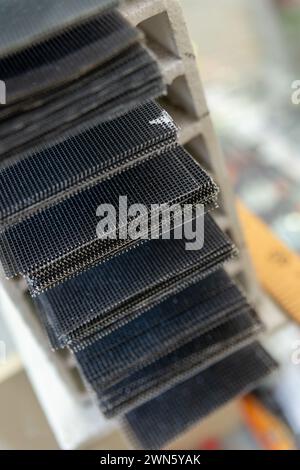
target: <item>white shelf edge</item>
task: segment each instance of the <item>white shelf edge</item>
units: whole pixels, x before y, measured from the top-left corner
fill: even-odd
[[[135,26],[142,22],[150,17],[154,16],[161,13],[165,10],[165,6],[161,0],[143,0],[142,2],[139,0],[128,0],[122,3],[119,7],[120,12]]]

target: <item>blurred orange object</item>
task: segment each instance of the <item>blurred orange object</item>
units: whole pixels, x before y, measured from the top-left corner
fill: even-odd
[[[292,434],[284,423],[267,409],[261,402],[252,395],[248,395],[241,400],[242,414],[247,425],[261,447],[266,450],[295,450],[296,446],[292,436]]]
[[[238,201],[237,204],[238,214],[241,221],[244,232],[246,243],[253,261],[259,280],[264,288],[285,311],[297,321],[300,322],[300,256],[291,250],[282,242],[278,239],[264,222],[258,217],[248,210],[242,202]]]

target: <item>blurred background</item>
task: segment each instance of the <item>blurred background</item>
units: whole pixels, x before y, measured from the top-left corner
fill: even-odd
[[[247,206],[266,221],[275,233],[294,250],[300,252],[300,161],[299,148],[300,138],[299,129],[300,107],[292,103],[292,83],[300,77],[300,0],[219,0],[217,8],[214,2],[207,0],[181,0],[192,37],[197,51],[199,66],[206,90],[208,102],[216,128],[222,143],[231,179],[237,193]]]
[[[208,0],[181,0],[182,5],[197,54],[199,67],[213,121],[221,143],[227,166],[229,176],[239,202],[239,211],[246,239],[259,280],[266,291],[289,319],[287,325],[278,329],[272,338],[274,353],[278,355],[281,366],[278,377],[241,401],[235,414],[236,422],[232,429],[224,429],[224,420],[220,417],[213,430],[208,430],[200,440],[200,447],[243,449],[247,448],[282,449],[299,448],[300,416],[299,388],[300,382],[299,342],[300,298],[300,137],[300,105],[292,102],[293,84],[300,76],[300,0],[220,0],[216,3]],[[280,284],[275,282],[285,273],[289,276],[289,289],[284,292]],[[270,259],[271,248],[278,260]],[[282,263],[288,264],[284,272]]]
[[[265,224],[265,228],[282,242],[282,253],[293,255],[293,266],[298,266],[298,278],[291,267],[292,298],[284,302],[279,286],[270,285],[270,276],[267,280],[268,259],[262,260],[254,249],[253,230],[248,227],[247,216],[242,216],[247,241],[260,280],[275,302],[291,319],[286,328],[280,330],[272,339],[280,353],[281,367],[280,378],[265,385],[240,402],[233,403],[211,416],[174,444],[173,448],[199,449],[208,448],[255,449],[300,448],[300,359],[291,360],[300,339],[298,323],[300,319],[300,203],[300,106],[292,103],[293,82],[300,78],[300,0],[180,0],[197,55],[199,67],[213,121],[223,149],[230,178],[238,200]],[[2,342],[0,364],[0,448],[56,448],[57,445],[24,371],[5,326],[0,320],[0,338]],[[126,445],[116,433],[101,444],[101,448],[121,448]],[[294,305],[290,312],[288,305]]]

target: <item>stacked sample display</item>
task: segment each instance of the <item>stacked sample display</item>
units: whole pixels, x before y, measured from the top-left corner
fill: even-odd
[[[206,416],[217,408],[238,395],[247,393],[258,384],[260,380],[274,369],[274,362],[266,352],[259,344],[255,342],[220,361],[215,363],[203,371],[180,383],[135,409],[126,415],[124,422],[126,428],[136,446],[153,449],[161,448],[201,418]],[[159,427],[158,423],[163,423]]]
[[[48,13],[46,25],[35,24],[34,31],[25,29],[14,37],[7,32],[0,53],[0,65],[9,89],[7,105],[0,110],[0,255],[5,274],[8,278],[20,275],[25,276],[53,349],[68,347],[75,356],[86,384],[106,417],[121,416],[129,433],[141,447],[161,447],[191,424],[231,398],[245,391],[274,368],[274,362],[255,340],[263,325],[243,294],[223,270],[223,264],[236,255],[236,248],[214,221],[210,212],[216,207],[218,188],[212,179],[177,142],[177,127],[170,116],[153,100],[165,91],[157,63],[140,41],[141,35],[111,6],[117,2],[75,2],[64,20]],[[104,205],[120,209],[120,196],[127,209],[111,220],[105,237],[98,236],[99,206]],[[186,226],[195,227],[200,220],[204,225],[204,244],[196,249],[187,249]],[[138,214],[138,237],[129,237],[132,220],[127,208],[133,205],[143,205],[147,212]],[[181,216],[187,204],[190,210],[188,221]],[[163,220],[172,207],[169,225]],[[200,203],[204,212],[197,212]],[[41,9],[51,8],[43,3]]]
[[[52,33],[39,31],[38,40],[32,43],[26,41],[23,48],[17,41],[15,49],[12,45],[8,56],[0,48],[0,61],[1,79],[5,82],[7,91],[6,106],[0,110],[0,155],[1,161],[18,154],[51,139],[59,140],[69,132],[79,131],[83,127],[96,121],[98,123],[124,112],[146,100],[162,93],[163,87],[158,67],[150,54],[139,41],[140,36],[136,29],[131,27],[115,9],[80,19],[75,12],[67,26],[62,25]],[[39,24],[32,24],[32,28],[40,29]]]

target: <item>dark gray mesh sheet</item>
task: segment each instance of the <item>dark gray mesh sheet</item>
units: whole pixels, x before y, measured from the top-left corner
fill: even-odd
[[[1,0],[0,5],[0,57],[12,54],[33,44],[44,40],[61,31],[74,26],[118,4],[118,0],[29,0]]]
[[[139,36],[138,30],[134,28],[116,11],[110,11],[70,29],[66,29],[59,34],[52,37],[48,40],[24,49],[12,55],[0,59],[1,79],[5,81],[7,89],[7,107],[1,112],[6,113],[10,111],[9,107],[13,104],[27,99],[31,101],[38,95],[37,99],[41,99],[40,93],[48,92],[54,88],[61,87],[87,74],[122,52],[138,40]],[[23,107],[27,110],[26,103],[18,104],[19,109]]]
[[[250,311],[242,313],[216,326],[207,332],[202,334],[170,353],[153,362],[148,365],[142,366],[113,385],[106,387],[104,383],[100,388],[99,384],[95,387],[100,407],[108,418],[128,411],[182,381],[204,369],[213,363],[220,360],[228,355],[253,341],[254,337],[260,330],[260,323],[255,313]]]
[[[98,240],[96,233],[98,205],[110,203],[117,208],[119,195],[126,195],[128,206],[134,203],[144,204],[149,210],[151,204],[204,204],[207,212],[215,205],[218,189],[212,180],[176,142],[176,126],[168,115],[152,100],[166,92],[160,69],[151,53],[139,42],[142,35],[113,8],[118,2],[114,0],[37,1],[3,0],[0,4],[0,78],[6,82],[8,104],[0,109],[0,255],[6,276],[24,275],[33,295],[46,291],[36,299],[40,315],[54,347],[69,346],[75,354],[88,387],[96,393],[101,408],[107,416],[122,414],[153,397],[151,402],[144,404],[126,416],[126,426],[142,446],[160,446],[214,406],[261,377],[274,365],[257,343],[240,351],[243,361],[243,374],[248,371],[247,385],[242,375],[219,395],[218,387],[223,385],[214,368],[219,368],[223,374],[234,365],[236,355],[230,355],[250,342],[263,326],[246,300],[224,271],[214,272],[237,251],[209,216],[205,215],[205,244],[200,251],[185,251],[186,240],[122,240],[118,235],[129,221],[122,219],[115,223],[116,239]],[[192,395],[197,385],[204,393],[208,383],[214,394],[191,412],[185,402],[182,412],[174,418],[171,402],[178,403],[182,393]],[[165,431],[153,432],[162,407],[166,407]],[[157,238],[165,232],[159,217],[156,222]],[[174,224],[180,224],[174,215]]]
[[[179,291],[203,278],[220,267],[224,262],[236,253],[231,241],[221,231],[208,214],[205,219],[205,234],[204,245],[201,250],[185,251],[185,240],[150,240],[135,247],[94,268],[47,291],[36,298],[41,312],[41,317],[58,341],[58,345],[63,345],[72,341],[75,349],[81,347],[95,338],[104,336],[163,300],[170,295]]]
[[[220,270],[175,295],[168,298],[154,307],[144,312],[138,317],[132,321],[127,323],[112,333],[94,341],[90,338],[89,344],[83,349],[74,352],[80,367],[87,381],[95,387],[108,386],[118,382],[134,371],[172,352],[189,341],[246,312],[250,312],[251,308],[245,297],[224,271]]]
[[[128,436],[136,447],[147,449],[158,449],[164,447],[172,440],[191,426],[225,403],[239,395],[245,394],[255,387],[265,377],[276,368],[276,364],[259,343],[254,343],[216,363],[198,374],[179,384],[130,412],[125,416],[124,423]]]
[[[88,186],[98,179],[103,179],[115,172],[123,170],[125,166],[133,165],[137,160],[149,157],[156,151],[175,145],[177,129],[171,117],[155,102],[151,101],[114,120],[101,123],[92,127],[87,127],[82,132],[63,141],[44,148],[30,154],[26,154],[19,160],[0,170],[0,219],[3,224],[13,223],[32,213],[77,191],[84,184]]]
[[[79,132],[87,126],[95,125],[123,114],[147,101],[163,94],[165,90],[157,63],[142,45],[136,44],[112,60],[105,63],[102,67],[61,89],[47,93],[43,98],[35,100],[29,110],[11,110],[9,106],[3,107],[3,113],[15,112],[9,116],[3,115],[0,121],[0,158],[3,166],[8,164],[7,159],[12,158],[17,159],[22,157],[22,153],[31,151],[47,142],[64,139]],[[25,107],[29,107],[27,101]]]
[[[151,204],[167,204],[200,203],[207,205],[213,204],[217,196],[217,188],[213,181],[183,149],[179,146],[145,161],[89,188],[85,189],[55,205],[45,209],[25,220],[2,230],[0,237],[1,258],[7,278],[17,274],[27,275],[33,291],[43,290],[112,256],[122,249],[134,244],[137,240],[106,239],[97,239],[96,227],[99,220],[96,215],[97,206],[108,203],[118,208],[120,195],[127,195],[129,205],[140,202],[150,209]],[[117,223],[115,228],[117,232],[128,223],[126,217]]]

